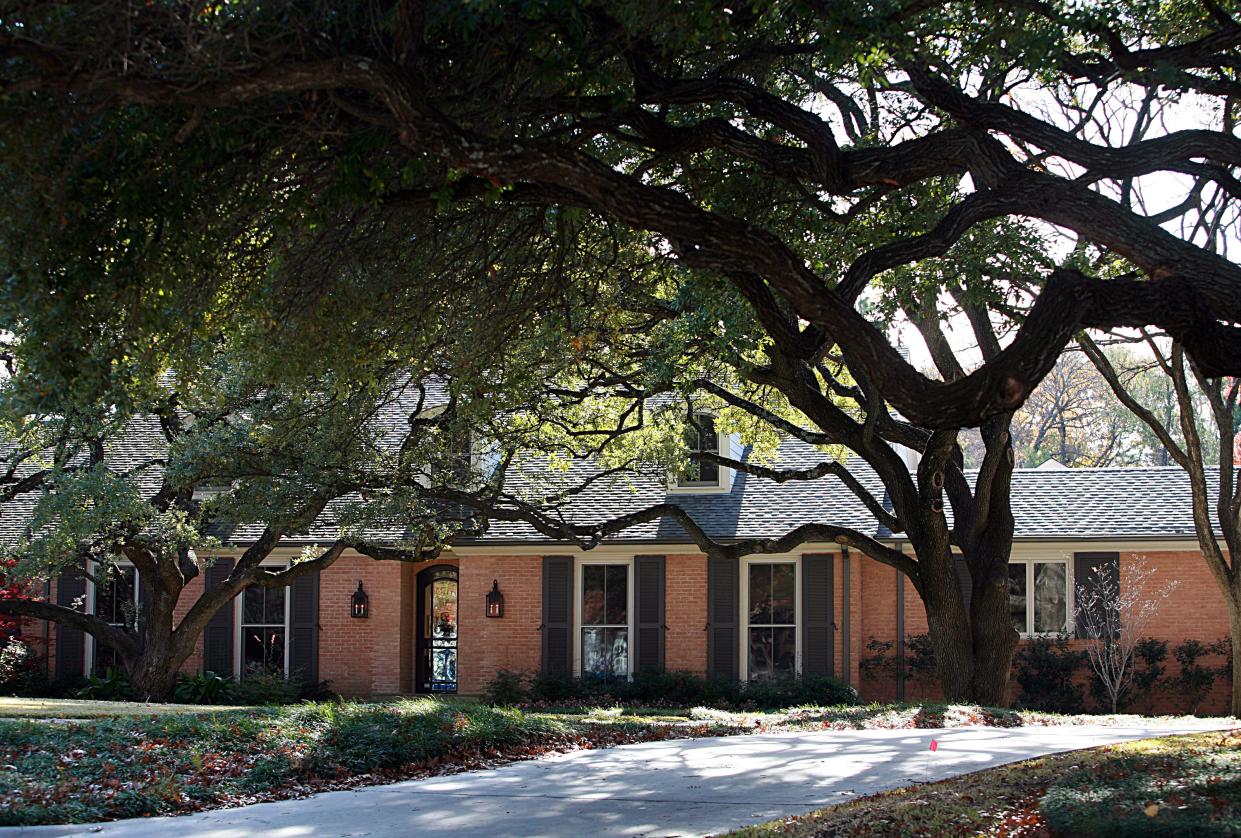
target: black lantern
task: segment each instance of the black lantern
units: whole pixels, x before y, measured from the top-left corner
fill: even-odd
[[[486,596],[486,616],[490,618],[499,618],[503,616],[504,604],[504,598],[498,587],[498,581],[493,579],[493,586],[490,592]]]
[[[357,590],[351,595],[351,616],[354,618],[367,618],[369,615],[369,599],[363,588],[363,583],[359,579]]]

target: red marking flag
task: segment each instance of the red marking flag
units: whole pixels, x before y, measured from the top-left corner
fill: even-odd
[[[929,751],[937,751],[938,745],[936,738],[930,740]]]

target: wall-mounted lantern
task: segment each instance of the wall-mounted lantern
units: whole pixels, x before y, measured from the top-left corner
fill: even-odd
[[[354,618],[367,618],[369,615],[369,599],[363,588],[363,583],[359,579],[357,590],[351,595],[351,616]]]
[[[504,604],[504,598],[498,587],[498,581],[493,579],[493,586],[490,592],[486,596],[486,616],[489,618],[499,618],[503,616]]]

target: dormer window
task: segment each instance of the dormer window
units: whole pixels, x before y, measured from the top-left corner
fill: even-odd
[[[694,457],[693,455],[702,453],[719,454],[719,434],[716,429],[714,416],[703,413],[695,413],[692,418],[692,423],[686,430],[686,444],[691,459],[685,475],[679,479],[677,485],[682,488],[701,487],[716,487],[720,486],[721,469],[719,463]]]
[[[193,489],[193,500],[201,502],[229,493],[233,490],[234,484],[231,480],[215,478],[209,478],[196,484]]]

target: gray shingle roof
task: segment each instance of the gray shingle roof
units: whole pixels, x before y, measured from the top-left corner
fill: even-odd
[[[1046,470],[1018,469],[1013,476],[1012,502],[1017,540],[1135,538],[1194,538],[1189,482],[1183,470],[1176,466]],[[678,504],[690,512],[711,536],[720,538],[779,537],[802,523],[825,523],[854,528],[883,539],[900,539],[878,523],[855,495],[834,476],[779,484],[770,480],[738,473],[730,493],[691,495],[669,492],[665,483],[657,478],[633,478],[590,489],[577,497],[565,517],[574,523],[591,524],[667,501]],[[630,529],[612,541],[689,542],[689,536],[674,522],[666,519]],[[469,543],[500,544],[537,542],[544,538],[525,524],[495,522],[485,536]],[[803,468],[823,459],[817,450],[794,439],[781,444],[775,468]],[[883,484],[869,467],[856,458],[849,461],[849,469],[876,498],[884,498]]]
[[[1192,538],[1194,534],[1188,479],[1179,467],[1140,467],[1134,468],[1019,470],[1014,474],[1012,495],[1017,539]],[[900,538],[879,527],[864,505],[835,476],[783,483],[738,473],[729,492],[693,494],[670,491],[661,475],[637,474],[599,480],[572,498],[561,513],[567,521],[588,525],[664,502],[679,504],[715,538],[779,537],[802,523],[826,523],[849,527],[887,539]],[[116,470],[132,468],[160,453],[163,443],[156,420],[136,420],[132,434],[110,449],[110,462]],[[676,522],[666,519],[633,527],[613,538],[613,542],[686,543],[691,540]],[[461,545],[535,543],[545,539],[526,524],[494,521],[485,535],[461,540]],[[0,506],[0,542],[10,543],[23,533],[35,499],[30,494]],[[798,440],[786,440],[779,448],[773,468],[803,468],[822,460],[823,454]],[[291,540],[296,543],[331,541],[337,532],[330,509],[311,530]],[[856,457],[848,463],[851,470],[876,497],[883,498],[883,486],[873,471]],[[249,524],[218,535],[229,544],[243,545],[256,539],[262,528]],[[566,474],[551,478],[569,487],[598,472],[589,464],[577,463]],[[379,420],[397,430],[408,414],[395,405]],[[376,540],[396,541],[404,535],[403,528],[394,527],[369,534]],[[141,477],[144,492],[155,492],[159,474],[149,468]],[[443,388],[437,388],[431,403],[444,401]],[[519,475],[510,485],[526,482]]]

